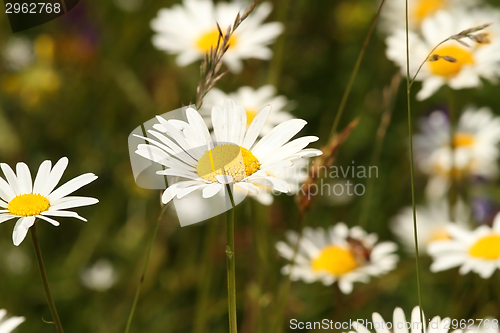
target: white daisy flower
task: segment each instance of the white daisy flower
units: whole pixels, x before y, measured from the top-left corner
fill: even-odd
[[[338,223],[327,230],[320,228],[314,229],[306,227],[303,231],[294,267],[289,264],[282,268],[282,274],[289,274],[291,269],[291,280],[301,280],[307,283],[320,281],[325,285],[330,285],[337,281],[340,289],[345,295],[352,292],[354,282],[368,283],[370,276],[378,276],[386,273],[394,269],[399,258],[395,253],[397,246],[392,242],[377,243],[378,236],[374,234],[367,234],[364,230],[357,226],[350,229],[343,223]],[[286,235],[288,243],[278,242],[276,247],[281,256],[289,260],[293,259],[295,245],[299,236],[294,231],[288,231]]]
[[[407,332],[416,333],[426,332],[429,333],[448,333],[451,321],[449,317],[441,319],[439,316],[435,316],[431,321],[426,322],[424,313],[423,320],[421,318],[421,313],[420,308],[417,306],[412,309],[410,321],[407,321],[404,311],[399,307],[395,308],[393,315],[393,322],[385,322],[383,318],[379,313],[375,312],[372,315],[372,321],[366,323],[366,326],[370,326],[370,329],[375,329],[376,333],[409,333]],[[370,333],[370,330],[361,323],[359,324],[354,323],[352,326],[357,333]],[[424,324],[428,324],[427,329],[422,330]]]
[[[203,104],[199,111],[206,121],[207,125],[211,128],[211,121],[210,116],[213,106],[222,104],[227,99],[232,99],[239,105],[243,106],[247,114],[247,127],[249,126],[259,111],[263,108],[268,105],[272,106],[268,119],[262,130],[262,135],[267,134],[275,126],[283,122],[293,118],[288,112],[283,110],[289,102],[285,96],[276,96],[276,88],[271,85],[265,85],[258,89],[254,89],[248,86],[242,87],[235,92],[227,94],[216,88],[211,89],[204,98]]]
[[[184,0],[182,5],[175,5],[170,9],[161,9],[156,18],[151,21],[151,27],[157,34],[153,36],[152,42],[155,47],[172,54],[177,54],[177,66],[185,66],[203,57],[212,47],[216,47],[219,35],[216,23],[220,24],[223,34],[233,24],[238,13],[242,13],[246,9],[241,2],[219,2],[215,4],[210,0]],[[239,72],[242,68],[242,59],[253,58],[267,60],[272,57],[272,52],[268,47],[283,30],[283,26],[280,22],[262,23],[272,10],[272,5],[268,3],[260,3],[236,30],[229,40],[230,46],[224,57],[223,61],[232,72]]]
[[[448,41],[441,45],[434,51],[432,55],[447,56],[454,58],[455,62],[447,61],[441,58],[435,61],[426,61],[416,78],[417,81],[422,81],[422,89],[416,94],[417,100],[423,100],[434,94],[441,86],[446,85],[456,90],[460,89],[477,87],[481,85],[481,77],[495,83],[500,75],[500,11],[490,8],[455,11],[439,11],[433,16],[425,19],[421,26],[421,35],[415,32],[409,32],[410,48],[410,75],[413,77],[421,63],[426,60],[431,50],[441,42],[451,36],[459,33],[464,30],[488,23],[492,23],[492,25],[479,32],[485,38],[481,44],[468,39],[462,39],[470,46],[467,47],[454,40]],[[406,39],[404,29],[398,29],[394,34],[388,37],[386,54],[389,59],[393,61],[401,68],[401,72],[406,76]]]
[[[452,240],[431,242],[429,246],[429,253],[434,260],[430,268],[432,272],[437,272],[460,266],[459,273],[463,275],[472,271],[479,274],[484,279],[491,277],[495,270],[500,267],[500,214],[497,214],[493,222],[493,226],[482,225],[472,231],[470,231],[454,224],[449,224],[446,229],[452,238]]]
[[[261,110],[247,129],[246,112],[242,106],[238,106],[228,98],[222,108],[216,105],[212,110],[212,122],[214,126],[214,141],[211,137],[207,127],[200,114],[190,107],[186,111],[187,122],[173,119],[168,121],[158,115],[154,130],[147,131],[156,139],[141,137],[150,144],[138,144],[137,154],[165,166],[165,170],[158,171],[157,174],[185,178],[190,180],[177,182],[165,189],[162,200],[165,204],[175,197],[179,199],[200,188],[204,198],[211,198],[221,191],[228,182],[256,194],[260,192],[256,185],[268,186],[274,190],[285,193],[291,191],[291,186],[285,180],[269,175],[268,172],[293,166],[293,160],[321,155],[321,151],[317,149],[303,149],[310,143],[318,140],[317,136],[308,136],[289,141],[305,126],[306,121],[299,119],[291,119],[277,126],[261,139],[257,139],[270,112],[270,106]]]
[[[4,309],[0,309],[0,333],[10,333],[26,320],[25,319],[24,317],[11,317],[7,319],[6,318],[7,311]]]
[[[416,209],[417,220],[418,240],[419,249],[420,253],[427,253],[427,247],[431,241],[452,239],[448,233],[446,227],[451,222],[449,218],[449,206],[446,200],[440,201],[433,201],[429,204],[425,206],[417,206]],[[415,253],[414,239],[413,216],[413,211],[411,206],[402,209],[392,220],[390,226],[392,231],[398,238],[408,252]],[[466,228],[470,211],[463,202],[459,201],[455,209],[456,223]]]
[[[446,10],[467,9],[475,5],[479,2],[475,0],[408,0],[409,26],[410,30],[418,30],[422,21],[431,16],[440,10]],[[380,23],[381,27],[384,31],[389,33],[397,29],[405,29],[406,25],[406,5],[405,1],[395,0],[387,0],[381,13],[381,18]]]
[[[23,241],[29,229],[35,222],[36,217],[57,226],[60,224],[50,217],[74,217],[86,221],[88,221],[76,213],[65,209],[95,204],[99,201],[95,198],[71,196],[66,196],[98,178],[92,172],[81,175],[65,183],[55,190],[68,164],[68,158],[62,157],[51,170],[51,161],[47,160],[41,164],[33,184],[30,171],[27,165],[21,162],[16,165],[17,176],[8,164],[2,163],[0,164],[7,181],[0,177],[0,208],[0,223],[19,217],[13,232],[13,243],[17,246]]]
[[[431,176],[427,189],[428,196],[438,197],[446,193],[450,185],[451,174],[458,179],[468,176],[478,176],[488,179],[494,178],[497,174],[498,143],[500,142],[500,117],[495,117],[489,108],[484,107],[477,109],[473,107],[467,107],[462,114],[458,122],[453,138],[455,149],[453,154],[450,145],[450,128],[449,120],[443,112],[436,111],[421,123],[421,133],[417,134],[414,139],[416,161],[421,171]]]

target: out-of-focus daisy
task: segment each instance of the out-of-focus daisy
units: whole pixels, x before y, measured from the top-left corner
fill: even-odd
[[[408,2],[409,26],[410,30],[418,30],[422,21],[431,16],[440,10],[453,10],[470,8],[474,5],[477,5],[478,1],[474,0],[409,0]],[[406,5],[405,1],[393,0],[387,0],[381,13],[381,19],[380,24],[383,30],[389,33],[397,29],[405,29],[406,23]]]
[[[262,129],[262,135],[266,134],[275,126],[294,117],[284,110],[288,103],[287,98],[283,96],[276,96],[276,88],[271,85],[264,85],[257,90],[247,86],[239,88],[236,92],[227,94],[216,88],[211,89],[204,98],[203,104],[199,111],[206,120],[208,126],[211,126],[210,114],[213,106],[222,104],[227,98],[234,100],[238,105],[242,105],[246,111],[247,115],[247,127],[249,126],[259,111],[267,105],[272,105],[270,114],[266,123]]]
[[[107,290],[112,287],[115,283],[117,279],[116,273],[112,264],[109,260],[104,259],[100,259],[92,266],[87,268],[81,273],[80,278],[81,281],[84,286],[90,289],[102,292]]]
[[[0,309],[0,333],[10,333],[22,323],[26,320],[25,319],[24,317],[11,317],[7,319],[6,318],[7,311],[4,309]]]
[[[420,253],[426,253],[428,244],[432,241],[451,239],[451,237],[448,233],[446,227],[450,223],[449,214],[449,207],[447,201],[442,200],[440,201],[432,201],[428,206],[417,206],[416,210],[418,231],[418,243]],[[414,253],[415,249],[414,242],[413,213],[412,206],[403,208],[391,222],[391,229],[405,247],[408,252]],[[469,210],[463,202],[459,201],[455,210],[456,222],[465,228],[469,217]]]
[[[17,71],[25,68],[33,62],[34,58],[34,53],[33,46],[32,42],[28,39],[24,37],[12,37],[6,44],[2,53],[6,64],[8,68]]]
[[[423,332],[434,333],[448,333],[451,321],[450,318],[445,318],[441,319],[439,316],[435,316],[431,321],[427,322],[425,318],[421,319],[420,308],[417,306],[412,309],[410,321],[407,321],[403,310],[397,306],[393,313],[393,321],[386,323],[383,318],[379,313],[375,312],[372,315],[372,325],[375,329],[376,333],[388,333],[392,332],[397,333],[419,333]],[[353,327],[357,333],[369,333],[370,331],[364,325],[355,323],[350,327]],[[422,331],[423,325],[428,325],[426,329]]]
[[[16,165],[17,176],[9,165],[1,162],[0,166],[7,180],[0,178],[0,223],[19,217],[13,232],[13,243],[17,246],[23,241],[30,227],[35,223],[35,219],[39,218],[56,226],[60,223],[50,217],[74,217],[86,221],[88,221],[76,213],[67,209],[95,204],[99,201],[95,198],[71,196],[68,195],[98,178],[95,174],[89,173],[78,176],[55,189],[61,178],[68,164],[68,159],[64,156],[51,169],[51,161],[45,160],[40,166],[34,182],[32,182],[31,172],[26,164],[21,162]]]
[[[220,24],[223,34],[233,24],[238,13],[242,13],[245,8],[241,2],[219,2],[215,4],[210,0],[184,0],[182,5],[175,5],[170,9],[161,9],[156,18],[152,20],[151,27],[156,33],[152,41],[154,46],[169,53],[178,54],[176,63],[180,66],[185,66],[203,57],[212,48],[216,47],[219,35],[216,23]],[[271,3],[261,3],[243,22],[229,39],[230,46],[223,59],[224,62],[232,72],[239,72],[242,68],[242,59],[253,58],[266,60],[271,58],[272,52],[268,47],[283,30],[283,26],[280,22],[262,23],[272,10]]]
[[[425,62],[416,79],[418,81],[422,81],[422,88],[416,96],[418,100],[426,99],[436,92],[442,85],[447,85],[453,89],[460,89],[477,87],[481,85],[481,77],[495,83],[500,75],[500,12],[492,8],[484,8],[475,10],[439,11],[433,16],[423,20],[421,28],[421,35],[415,32],[409,32],[410,48],[410,75],[413,77],[421,63]],[[395,62],[401,69],[402,73],[406,76],[406,40],[404,29],[399,29],[387,39],[387,57]],[[463,39],[470,47],[466,47],[455,40],[448,41],[441,45],[433,52],[432,56],[439,55],[438,59],[434,61],[426,61],[430,51],[442,41],[465,30],[482,25],[488,23],[494,23],[477,34],[481,36],[481,43],[467,39]],[[443,56],[452,57],[448,61],[442,58]]]
[[[17,72],[13,72],[5,73],[2,78],[2,89],[8,93],[19,95],[20,100],[28,107],[32,107],[38,104],[44,96],[56,92],[60,86],[60,79],[58,73],[54,70],[53,63],[55,46],[55,42],[49,35],[43,34],[36,38],[33,45],[35,59],[32,64],[22,68]]]
[[[304,149],[309,143],[319,140],[314,136],[308,136],[289,141],[305,126],[306,121],[299,119],[291,119],[277,126],[260,140],[257,139],[270,112],[270,105],[259,112],[247,129],[246,110],[228,98],[222,108],[216,105],[212,110],[212,120],[215,140],[213,140],[203,119],[197,111],[191,108],[186,109],[187,122],[173,119],[168,121],[158,116],[159,123],[154,126],[155,130],[147,131],[158,140],[143,138],[151,144],[140,144],[136,153],[146,158],[164,165],[166,169],[156,173],[160,175],[175,176],[189,179],[169,186],[165,191],[162,198],[163,203],[167,203],[174,197],[180,198],[200,188],[204,198],[212,197],[221,191],[228,182],[256,194],[260,192],[256,185],[268,186],[274,190],[286,193],[292,189],[285,180],[269,175],[268,171],[274,171],[292,166],[295,159],[321,155],[321,151],[317,149]]]
[[[488,179],[495,177],[497,173],[498,144],[500,140],[500,117],[495,117],[489,108],[484,107],[478,109],[469,106],[464,111],[459,120],[453,137],[454,153],[450,146],[450,127],[449,120],[443,112],[436,111],[421,123],[421,132],[415,136],[415,152],[418,165],[423,172],[431,176],[426,192],[432,197],[437,197],[444,194],[448,189],[452,175],[457,179],[461,179],[467,176],[478,176]]]
[[[307,283],[319,281],[326,285],[330,285],[337,281],[340,289],[345,295],[352,292],[354,282],[368,283],[370,277],[384,274],[394,269],[399,258],[395,253],[397,246],[392,242],[377,243],[378,236],[374,234],[367,234],[364,230],[357,226],[350,229],[343,223],[338,223],[327,230],[320,228],[314,229],[306,227],[303,231],[294,267],[289,264],[283,267],[282,274],[291,274],[291,280],[302,280]],[[278,242],[276,247],[281,256],[289,260],[293,259],[295,245],[299,236],[294,231],[286,232],[288,243]]]
[[[460,266],[459,273],[463,275],[472,271],[479,274],[484,279],[491,277],[495,270],[500,267],[500,214],[497,214],[492,227],[484,225],[480,226],[474,230],[470,231],[454,224],[448,224],[447,230],[452,239],[448,240],[431,242],[429,246],[429,254],[433,257],[434,261],[430,268],[432,272],[437,272]]]

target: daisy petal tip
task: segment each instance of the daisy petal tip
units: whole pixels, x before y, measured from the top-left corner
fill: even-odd
[[[229,184],[233,182],[233,178],[231,176],[225,175],[217,175],[216,177],[219,182],[223,184]]]

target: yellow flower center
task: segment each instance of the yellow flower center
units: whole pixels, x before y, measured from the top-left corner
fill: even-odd
[[[196,46],[201,52],[206,53],[210,50],[211,47],[215,49],[216,46],[219,39],[219,31],[216,29],[203,34],[196,42]],[[234,47],[237,41],[233,33],[229,39],[229,43],[230,47]],[[222,41],[222,37],[219,43],[222,44],[223,40]]]
[[[475,137],[472,135],[468,133],[456,133],[453,138],[453,143],[454,147],[470,147],[475,141]]]
[[[50,205],[49,200],[45,197],[39,194],[24,194],[15,197],[9,202],[8,207],[9,212],[13,215],[22,216],[32,216],[37,215],[44,211],[48,209]]]
[[[483,259],[487,259],[492,260],[500,258],[500,235],[496,234],[492,234],[479,239],[469,250],[469,254],[474,257]]]
[[[311,266],[314,271],[325,271],[333,275],[341,275],[350,272],[358,267],[358,263],[352,253],[346,249],[342,248],[338,246],[330,245],[332,246],[325,247],[320,253],[318,257],[312,260]]]
[[[247,149],[237,145],[227,144],[217,146],[206,152],[204,154],[200,159],[196,168],[199,176],[208,181],[213,182],[218,182],[216,176],[221,175],[227,175],[232,177],[234,182],[240,181],[258,171],[260,167],[260,164],[257,158]]]
[[[455,62],[448,61],[441,58],[435,61],[430,61],[429,63],[431,70],[433,74],[449,78],[453,77],[461,71],[463,66],[468,65],[474,64],[474,60],[473,56],[471,52],[457,45],[445,45],[435,50],[434,54],[442,57],[447,56],[454,58]]]
[[[440,228],[431,233],[430,240],[431,241],[451,240],[451,237],[445,228]]]
[[[413,14],[419,23],[420,22],[427,17],[433,14],[445,6],[446,1],[444,0],[421,0],[416,3],[416,4],[413,11]]]
[[[247,127],[250,126],[252,122],[258,113],[258,110],[257,110],[253,108],[245,108],[247,117]]]

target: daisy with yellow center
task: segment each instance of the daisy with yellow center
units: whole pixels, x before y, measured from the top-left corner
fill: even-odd
[[[50,217],[74,217],[86,221],[84,218],[73,212],[66,209],[94,204],[98,202],[96,198],[68,196],[68,195],[85,185],[95,180],[97,176],[91,173],[84,174],[69,181],[55,189],[61,178],[68,164],[68,159],[64,156],[51,168],[51,161],[47,160],[41,164],[33,184],[31,174],[27,165],[21,162],[16,165],[16,173],[6,164],[2,163],[0,166],[7,180],[0,177],[0,223],[4,222],[17,217],[19,218],[14,228],[13,237],[14,245],[18,246],[24,239],[29,229],[35,222],[36,218],[44,220],[56,226],[60,224]]]
[[[319,140],[314,136],[307,136],[291,140],[307,123],[300,119],[291,119],[277,126],[258,141],[258,138],[270,112],[270,106],[263,109],[256,115],[249,127],[247,127],[247,113],[243,107],[228,98],[222,107],[214,105],[211,116],[214,127],[213,140],[202,117],[196,110],[189,108],[185,111],[187,122],[175,119],[168,120],[157,116],[159,123],[154,126],[154,130],[148,130],[148,137],[140,137],[150,144],[139,144],[136,153],[146,158],[165,166],[165,170],[160,170],[156,174],[169,176],[169,186],[164,193],[162,199],[163,203],[167,203],[174,198],[180,199],[197,190],[201,190],[202,198],[211,198],[220,192],[227,183],[259,195],[259,186],[267,186],[274,190],[286,193],[292,189],[286,180],[273,176],[272,172],[293,166],[293,161],[300,158],[306,158],[320,155],[322,151],[315,149],[304,149],[309,143]],[[179,177],[188,179],[179,181]]]
[[[151,27],[155,32],[152,42],[155,47],[172,54],[178,54],[176,63],[180,66],[185,66],[201,58],[212,48],[216,47],[219,36],[217,24],[219,24],[223,33],[233,24],[237,14],[246,9],[239,2],[219,2],[215,4],[210,0],[184,0],[182,5],[175,5],[168,9],[161,9],[151,23]],[[230,38],[228,50],[224,56],[224,62],[232,72],[241,72],[243,59],[252,58],[267,60],[271,58],[272,53],[268,46],[283,32],[283,25],[277,22],[267,23],[262,23],[270,13],[272,9],[271,3],[261,3],[242,23]]]
[[[232,99],[239,105],[243,106],[246,112],[247,118],[247,126],[248,128],[256,116],[261,109],[268,105],[272,106],[269,116],[262,130],[261,135],[265,135],[271,131],[273,127],[283,122],[293,118],[291,114],[286,110],[290,108],[290,103],[285,96],[276,95],[276,88],[271,85],[266,85],[257,89],[247,86],[241,87],[236,91],[228,94],[216,88],[211,89],[204,98],[203,106],[200,109],[200,113],[206,121],[210,129],[211,125],[210,113],[213,106],[220,104],[227,99]]]
[[[432,242],[429,247],[429,252],[434,260],[431,266],[431,271],[436,272],[460,266],[459,273],[463,275],[472,271],[478,274],[485,279],[490,278],[496,269],[500,269],[500,214],[497,214],[493,222],[492,228],[486,225],[482,225],[472,231],[463,228],[454,224],[447,225],[447,230],[452,239]]]
[[[394,242],[385,242],[377,243],[377,234],[368,234],[359,227],[348,228],[344,223],[339,223],[326,230],[321,228],[313,229],[308,227],[304,228],[294,266],[289,264],[283,267],[282,274],[291,274],[291,280],[302,280],[307,283],[320,281],[327,286],[337,282],[340,289],[345,295],[352,292],[354,282],[369,282],[370,276],[376,276],[384,274],[394,269],[399,258],[394,252],[397,248]],[[289,260],[294,257],[294,247],[299,236],[294,231],[288,231],[286,235],[288,242],[278,242],[276,247],[281,256]]]
[[[410,30],[415,31],[419,31],[424,20],[432,16],[441,10],[466,10],[478,5],[478,0],[408,0],[409,26]],[[387,0],[384,5],[384,9],[381,14],[381,19],[380,23],[382,30],[387,33],[391,33],[396,29],[405,29],[406,21],[406,5],[405,1],[393,0]]]
[[[423,20],[419,32],[410,31],[408,36],[410,41],[410,75],[413,77],[421,63],[426,62],[416,77],[416,81],[422,81],[422,89],[416,94],[417,100],[424,100],[433,95],[441,86],[446,85],[456,90],[481,86],[481,78],[495,83],[500,76],[500,22],[500,10],[484,7],[480,9],[470,9],[466,10],[455,8],[448,11],[440,10]],[[401,68],[401,72],[406,75],[406,34],[404,29],[398,29],[387,40],[387,57],[394,62]],[[467,38],[462,40],[470,46],[465,46],[454,40],[450,40],[440,45],[431,55],[432,59],[425,62],[432,49],[446,39],[463,31],[488,23],[493,24],[478,33],[485,37],[475,41]],[[442,59],[447,57],[452,61]]]
[[[421,121],[421,131],[414,137],[415,154],[416,160],[421,171],[429,175],[430,179],[426,190],[429,198],[436,199],[440,198],[448,191],[452,177],[460,181],[472,176],[479,176],[486,179],[493,179],[497,174],[497,160],[499,155],[498,146],[500,142],[500,117],[495,117],[490,109],[485,107],[479,109],[470,106],[465,109],[459,119],[456,130],[450,143],[450,126],[448,116],[443,112],[437,110]],[[453,153],[451,147],[452,143],[454,147]]]
[[[416,210],[418,222],[418,239],[420,254],[427,254],[427,248],[430,242],[438,240],[446,240],[451,238],[446,228],[449,222],[449,206],[446,198],[439,201],[432,201],[428,204],[424,206],[417,206]],[[390,225],[392,232],[396,235],[398,239],[409,253],[414,253],[415,249],[414,242],[413,219],[413,211],[411,206],[402,209],[392,220]],[[468,224],[467,218],[470,214],[469,208],[460,200],[455,207],[455,214],[457,218],[455,222],[466,229]]]

